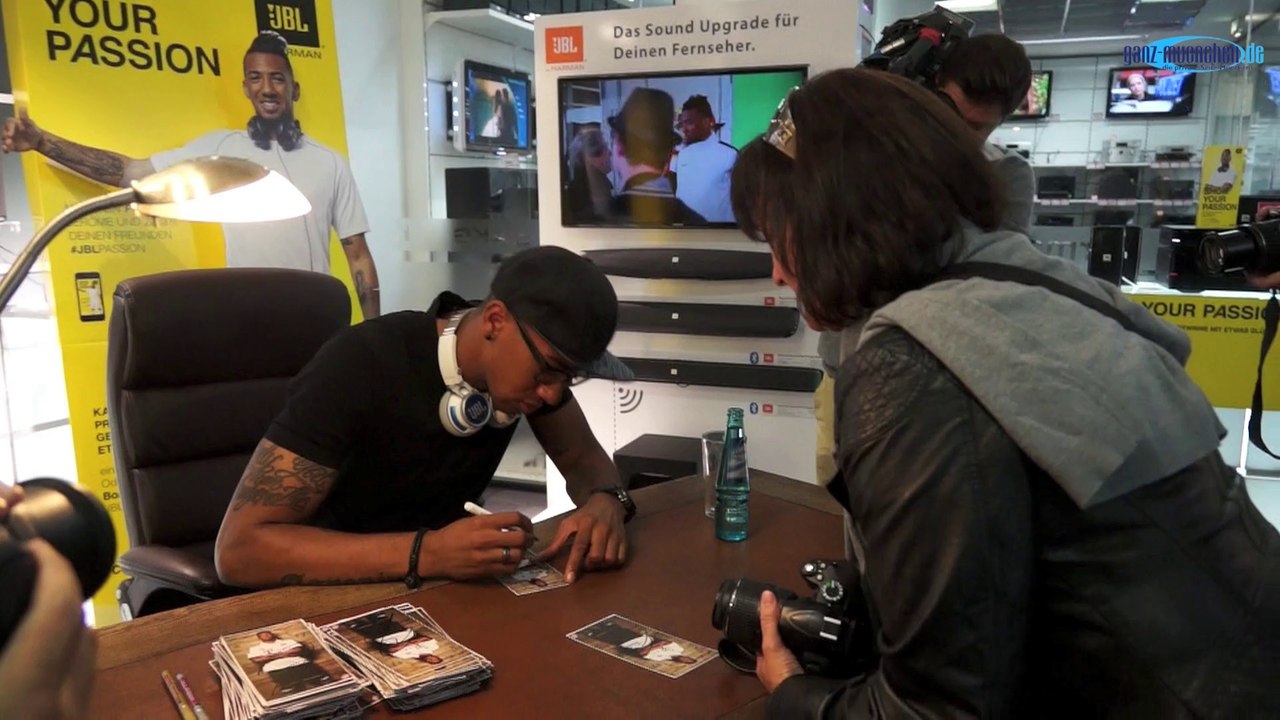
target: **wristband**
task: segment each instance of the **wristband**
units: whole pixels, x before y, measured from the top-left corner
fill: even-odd
[[[428,528],[424,527],[418,530],[413,541],[409,558],[409,562],[408,571],[405,577],[404,582],[409,589],[418,589],[422,583],[422,579],[418,573],[418,560],[422,541],[425,535],[428,531]]]

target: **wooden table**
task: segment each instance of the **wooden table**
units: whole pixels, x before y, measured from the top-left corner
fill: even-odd
[[[494,677],[485,690],[413,713],[397,713],[379,704],[366,717],[486,718],[491,717],[750,717],[762,715],[764,691],[754,676],[737,673],[717,659],[677,679],[668,679],[591,650],[567,639],[565,634],[614,613],[714,648],[721,635],[710,623],[713,598],[722,579],[744,577],[770,581],[806,594],[798,567],[807,559],[842,557],[842,524],[839,507],[818,487],[753,470],[750,538],[744,543],[724,543],[714,539],[712,521],[703,515],[701,479],[688,478],[645,488],[634,493],[639,509],[629,528],[631,543],[628,566],[616,571],[584,574],[574,586],[517,598],[497,582],[436,582],[412,592],[397,583],[325,588],[284,588],[204,603],[104,628],[100,633],[99,669],[92,705],[93,718],[178,718],[159,677],[162,670],[185,673],[212,719],[222,718],[218,680],[206,663],[213,657],[209,644],[221,635],[301,617],[320,624],[400,601],[423,606],[454,637],[494,662]],[[537,525],[538,537],[549,541],[559,520],[554,518]],[[563,569],[564,553],[555,564]]]

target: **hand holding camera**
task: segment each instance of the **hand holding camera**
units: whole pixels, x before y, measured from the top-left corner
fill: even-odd
[[[1260,289],[1269,290],[1276,290],[1280,289],[1280,271],[1265,275],[1257,275],[1247,272],[1245,274],[1247,279],[1250,284]]]
[[[0,635],[0,718],[79,718],[87,716],[96,656],[96,637],[84,624],[81,609],[81,583],[73,566],[46,541],[35,537],[20,544],[6,537],[6,528],[11,522],[29,527],[31,523],[23,517],[38,513],[22,502],[24,494],[20,487],[8,488],[0,486],[0,571],[4,574],[2,606],[9,612],[20,602],[25,611],[0,620],[8,621]],[[31,585],[24,584],[21,578],[28,578]]]
[[[760,621],[762,638],[761,651],[756,660],[756,675],[768,693],[772,693],[786,679],[804,672],[799,662],[782,641],[778,628],[781,618],[781,609],[777,599],[771,591],[763,591],[760,602]]]
[[[725,633],[718,649],[725,663],[743,672],[757,674],[766,685],[780,683],[796,671],[841,677],[851,676],[875,663],[875,656],[866,604],[859,590],[860,580],[855,569],[842,563],[816,560],[802,564],[801,575],[815,592],[813,598],[803,598],[785,588],[744,578],[725,580],[718,590],[713,608],[712,625]]]

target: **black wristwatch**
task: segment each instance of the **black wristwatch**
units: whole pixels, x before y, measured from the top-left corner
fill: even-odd
[[[604,493],[612,495],[620,502],[624,509],[624,523],[629,522],[634,516],[636,512],[636,505],[627,491],[622,486],[615,486],[606,488],[598,488],[592,491],[592,494],[599,493]]]

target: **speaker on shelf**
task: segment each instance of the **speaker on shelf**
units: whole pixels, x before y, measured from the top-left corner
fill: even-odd
[[[503,216],[514,218],[537,218],[537,186],[536,171],[531,169],[483,167],[465,167],[461,168],[446,168],[445,173],[446,216],[451,219],[487,219]]]
[[[614,462],[625,487],[633,490],[674,479],[696,475],[700,473],[701,438],[651,434],[646,434],[639,437],[614,452]]]
[[[1060,227],[1075,226],[1075,219],[1072,215],[1049,214],[1040,214],[1036,216],[1035,225],[1040,226]]]
[[[1137,276],[1140,253],[1141,228],[1130,225],[1096,226],[1092,229],[1088,266],[1089,274],[1117,285],[1121,285],[1124,278],[1134,282]]]
[[[1076,178],[1072,176],[1050,175],[1037,178],[1037,197],[1041,199],[1070,199],[1075,197],[1076,185]]]

